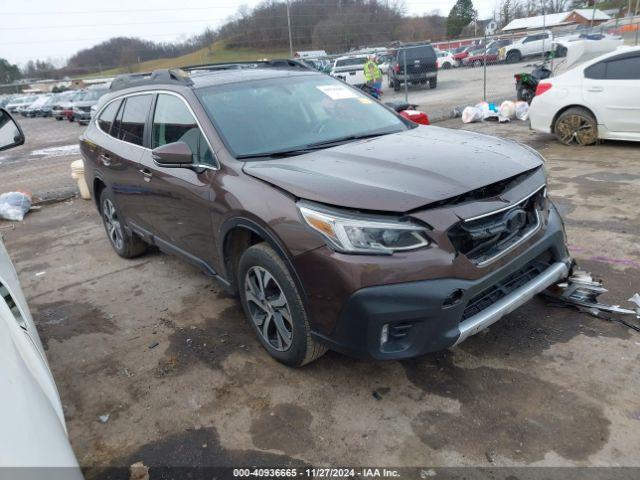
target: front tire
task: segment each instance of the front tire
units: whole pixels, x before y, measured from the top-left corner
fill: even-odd
[[[558,140],[565,145],[575,145],[586,146],[595,144],[598,138],[597,127],[597,122],[593,115],[586,109],[578,107],[568,109],[559,116],[554,125],[554,132]]]
[[[248,248],[241,257],[238,268],[238,287],[242,305],[248,320],[253,326],[262,345],[273,358],[288,366],[302,366],[322,356],[328,349],[312,338],[307,314],[299,290],[282,258],[267,243],[260,243]]]
[[[100,212],[107,235],[112,246],[118,255],[124,258],[134,258],[144,253],[147,248],[147,244],[141,239],[133,233],[128,234],[124,226],[124,220],[116,206],[113,196],[110,190],[106,188],[102,190],[100,197]]]

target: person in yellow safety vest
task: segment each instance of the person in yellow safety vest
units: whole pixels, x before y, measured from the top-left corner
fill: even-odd
[[[368,60],[364,65],[364,74],[367,84],[371,86],[380,91],[381,91],[382,87],[382,72],[379,67],[375,60],[376,56],[370,56]]]

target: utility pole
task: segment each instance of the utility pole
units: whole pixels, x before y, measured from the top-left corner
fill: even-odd
[[[546,9],[545,2],[544,0],[541,2],[542,8],[543,33],[546,35]],[[542,42],[542,55],[541,59],[544,66],[545,54],[545,37],[543,37]]]
[[[286,2],[286,11],[287,15],[288,31],[289,39],[290,55],[292,59],[293,57],[293,53],[292,32],[291,24],[290,9],[290,1],[288,0]]]

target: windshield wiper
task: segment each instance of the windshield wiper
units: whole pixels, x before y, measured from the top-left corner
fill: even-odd
[[[387,131],[385,132],[381,132],[347,136],[336,139],[328,140],[320,142],[311,143],[299,148],[277,151],[252,154],[240,155],[235,158],[239,159],[245,159],[269,157],[270,158],[281,158],[300,155],[342,144],[347,142],[377,137],[398,132],[399,131]]]

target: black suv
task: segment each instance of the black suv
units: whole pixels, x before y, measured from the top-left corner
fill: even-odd
[[[416,85],[429,83],[430,88],[436,88],[437,84],[437,56],[433,47],[429,44],[405,44],[395,52],[395,62],[388,72],[388,78],[389,86],[398,92],[406,82]]]

